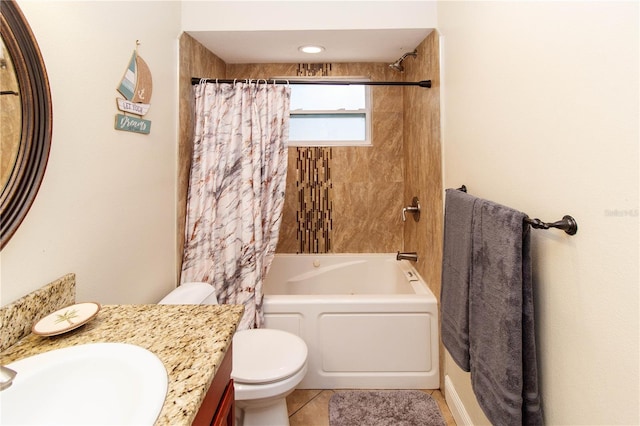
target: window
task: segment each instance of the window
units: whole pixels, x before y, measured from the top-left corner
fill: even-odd
[[[352,146],[371,145],[370,104],[370,86],[360,85],[315,85],[293,84],[291,90],[290,123],[289,146]],[[368,80],[363,78],[349,78],[349,80]],[[331,80],[347,79],[330,77]]]

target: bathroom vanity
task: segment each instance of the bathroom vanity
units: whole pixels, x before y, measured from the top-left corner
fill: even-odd
[[[217,371],[209,389],[192,424],[194,426],[233,426],[235,423],[235,404],[233,380],[231,379],[232,361],[232,347],[230,346],[226,353],[221,365]]]
[[[97,316],[86,324],[76,329],[57,336],[47,337],[29,334],[10,346],[0,354],[0,361],[2,365],[43,352],[76,345],[100,342],[116,342],[133,344],[152,351],[164,364],[168,377],[168,389],[164,404],[156,421],[155,425],[172,425],[211,424],[215,419],[220,425],[232,420],[233,412],[233,385],[230,378],[231,368],[231,341],[243,311],[242,305],[107,305],[102,307]]]

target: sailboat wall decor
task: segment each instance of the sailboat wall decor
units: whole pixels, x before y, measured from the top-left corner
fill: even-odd
[[[152,78],[150,70],[145,61],[141,58],[136,49],[133,53],[123,77],[117,90],[124,98],[116,98],[118,109],[123,112],[133,114],[141,117],[145,115],[149,110],[152,93]],[[115,129],[120,130],[146,134],[150,133],[151,121],[136,117],[128,116],[124,114],[116,114]]]

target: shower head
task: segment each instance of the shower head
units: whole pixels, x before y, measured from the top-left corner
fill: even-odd
[[[417,50],[412,51],[414,52],[408,52],[402,55],[398,60],[393,63],[389,65],[389,67],[399,72],[403,72],[404,68],[402,64],[402,63],[408,55],[409,56],[417,57]]]

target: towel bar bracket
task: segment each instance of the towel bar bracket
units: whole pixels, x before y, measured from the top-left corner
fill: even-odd
[[[577,223],[573,217],[569,215],[565,215],[562,220],[551,223],[547,223],[543,222],[539,219],[534,219],[526,218],[525,222],[537,229],[544,229],[555,228],[560,229],[569,235],[576,235],[578,228]]]

